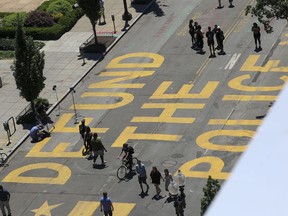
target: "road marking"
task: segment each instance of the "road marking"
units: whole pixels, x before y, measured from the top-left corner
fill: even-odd
[[[48,201],[44,202],[42,206],[40,208],[31,210],[31,211],[35,213],[35,216],[43,216],[43,215],[47,216],[51,216],[51,210],[58,207],[59,206],[63,204],[63,203],[58,204],[49,206]]]
[[[266,64],[265,66],[255,66],[257,62],[260,57],[260,55],[249,55],[249,56],[244,63],[241,68],[240,71],[245,71],[245,72],[249,71],[258,72],[269,72],[271,68],[273,68],[277,67],[280,62],[279,60],[269,60]],[[279,72],[281,72],[280,70]],[[285,72],[284,70],[283,72]],[[288,72],[287,70],[286,72]]]
[[[263,91],[261,92],[268,91],[280,91],[283,87],[285,83],[288,79],[288,76],[283,76],[279,78],[283,81],[283,84],[282,84],[278,86],[252,86],[242,85],[242,83],[244,80],[248,80],[252,77],[248,74],[247,74],[235,78],[229,81],[228,84],[229,87],[236,90],[250,92],[254,92]]]
[[[46,145],[50,140],[52,138],[46,138],[40,142],[36,143],[32,148],[26,155],[25,157],[39,157],[39,158],[43,157],[48,158],[83,158],[82,153],[83,148],[84,150],[84,146],[82,146],[80,150],[75,152],[71,152],[65,151],[70,145],[70,143],[60,143],[50,152],[45,152],[41,151]]]
[[[210,119],[208,123],[208,125],[233,125],[231,126],[238,125],[245,125],[249,126],[260,125],[262,122],[262,120],[245,120],[239,119],[235,120],[219,119]]]
[[[68,216],[90,216],[94,215],[94,214],[96,210],[100,205],[100,202],[90,201],[78,201],[74,208],[72,210],[69,214]]]
[[[160,85],[150,98],[151,99],[189,99],[187,98],[194,99],[206,99],[210,97],[216,89],[219,83],[220,82],[213,81],[215,82],[211,81],[207,82],[207,83],[199,94],[197,94],[189,93],[193,87],[195,85],[191,84],[184,84],[178,92],[179,93],[173,94],[165,94],[165,93],[169,87],[170,87],[173,82],[171,81],[165,81],[160,84]]]
[[[231,70],[234,66],[240,57],[241,55],[241,53],[237,53],[233,54],[233,55],[230,59],[228,63],[225,67],[224,69],[227,70],[227,69]]]
[[[223,160],[217,157],[211,156],[206,156],[191,160],[182,165],[179,169],[186,177],[197,178],[207,178],[210,176],[215,179],[227,179],[229,175],[230,174],[226,172],[222,172],[223,168],[224,168],[224,164]],[[210,166],[208,171],[195,171],[191,169],[195,167],[196,167],[200,164],[205,164],[206,166],[207,162]],[[177,171],[174,175],[174,176],[177,175]]]
[[[79,125],[77,125],[73,127],[65,127],[68,122],[72,119],[75,114],[73,113],[66,113],[62,114],[55,124],[55,129],[54,127],[53,132],[70,133],[79,133]],[[92,128],[91,126],[91,132],[95,133],[105,133],[110,129],[108,128]],[[93,120],[93,118],[91,118],[85,117],[85,121],[86,125],[89,125]]]
[[[92,84],[90,84],[88,88],[134,88],[132,89],[138,88],[142,88],[147,84],[143,83],[117,83],[120,82],[143,77],[151,76],[153,75],[155,71],[120,71],[118,72],[103,72],[98,75],[102,77],[105,76],[120,76],[122,77],[107,80]]]
[[[147,133],[149,134],[139,133],[133,133],[136,131],[137,127],[126,127],[118,137],[112,145],[112,147],[122,147],[123,143],[129,142],[127,141],[131,139],[138,140],[148,140],[167,141],[173,142],[179,141],[182,137],[181,135],[163,134],[155,134]]]
[[[2,182],[6,182],[36,184],[43,184],[60,185],[64,185],[69,179],[71,175],[71,170],[66,166],[62,164],[54,163],[35,163],[37,164],[32,164],[20,167],[20,168],[15,169],[8,174],[2,181]],[[49,174],[54,177],[45,177],[33,176],[33,177],[28,176],[24,176],[21,174],[34,170],[41,170],[41,169],[46,171],[46,172],[45,176],[49,173]],[[48,172],[47,173],[47,169],[50,170],[50,172]],[[57,175],[54,175],[56,171]],[[51,172],[52,169],[53,172]]]
[[[102,97],[106,98],[111,97],[122,98],[122,100],[118,102],[116,102],[112,104],[75,104],[75,108],[77,109],[84,110],[104,110],[115,109],[126,105],[130,103],[134,100],[134,95],[129,93],[121,92],[84,92],[81,96],[82,98],[89,97],[95,97],[93,98]],[[72,104],[69,109],[74,109],[74,107]]]
[[[279,45],[284,46],[284,45],[288,45],[288,41],[283,41],[279,43]],[[288,37],[288,34],[285,34],[285,37]]]
[[[237,152],[243,152],[247,148],[247,144],[243,145],[237,146],[222,144],[215,144],[209,141],[211,139],[215,137],[221,136],[236,137],[248,137],[252,138],[255,132],[250,130],[211,130],[213,131],[208,131],[203,133],[196,138],[196,141],[197,145],[204,149],[207,149],[217,151]]]
[[[193,123],[195,120],[195,118],[190,118],[184,117],[186,118],[176,117],[172,117],[175,112],[179,109],[203,109],[205,105],[206,104],[186,103],[144,103],[141,108],[144,109],[164,109],[160,116],[156,117],[147,116],[143,117],[136,116],[132,118],[131,122],[148,122],[177,123]]]
[[[275,101],[277,98],[277,96],[265,95],[224,95],[222,99],[222,101]]]
[[[154,53],[140,52],[138,53],[131,53],[116,57],[117,58],[112,59],[106,67],[107,69],[110,68],[114,68],[118,69],[123,68],[159,68],[162,64],[164,62],[164,58],[162,55]],[[121,61],[126,60],[131,58],[142,58],[153,59],[153,61],[148,63],[121,63]]]

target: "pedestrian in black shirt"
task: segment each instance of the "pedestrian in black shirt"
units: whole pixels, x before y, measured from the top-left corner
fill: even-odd
[[[10,193],[6,190],[4,190],[2,185],[0,185],[0,205],[1,211],[3,216],[6,216],[7,215],[5,209],[6,207],[8,214],[8,216],[11,216],[11,211],[9,202],[10,200]]]
[[[225,38],[224,33],[221,29],[219,25],[217,28],[216,35],[216,37],[219,42],[218,46],[219,45],[220,52],[217,54],[221,55],[225,55],[226,53],[224,51],[224,43],[223,43]]]
[[[193,20],[191,19],[189,22],[189,33],[191,37],[192,45],[192,49],[194,47],[195,39],[195,33],[193,24]]]
[[[210,53],[210,57],[214,57],[217,55],[215,55],[214,40],[214,33],[215,32],[211,31],[211,27],[209,25],[208,30],[206,33],[207,42],[209,47]]]
[[[198,25],[196,33],[197,43],[198,52],[201,54],[204,53],[203,49],[204,43],[203,38],[203,34],[201,25]]]
[[[257,43],[258,41],[259,46],[259,50],[262,50],[261,45],[261,38],[260,27],[256,24],[258,23],[253,23],[252,29],[250,30],[252,30],[255,42],[255,51],[258,51]]]
[[[194,22],[194,47],[193,47],[196,51],[198,47],[197,32],[196,34],[199,25],[198,22]]]
[[[218,28],[218,26],[216,23],[215,25],[212,31],[213,31],[213,32],[215,36]],[[215,49],[218,50],[219,50],[219,41],[217,37],[216,38],[217,45]]]
[[[160,186],[160,180],[162,179],[164,182],[164,179],[161,174],[157,169],[155,166],[151,168],[153,169],[152,170],[150,174],[150,175],[152,182],[155,186],[156,190],[156,198],[158,199],[161,197],[159,196],[161,191]]]

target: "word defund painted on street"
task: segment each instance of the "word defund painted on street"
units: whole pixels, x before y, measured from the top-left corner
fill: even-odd
[[[132,93],[117,91],[121,88],[126,89],[141,89],[145,88],[146,83],[141,83],[141,78],[153,76],[157,68],[160,68],[164,61],[164,57],[158,54],[142,52],[144,53],[132,53],[120,56],[115,58],[106,66],[106,70],[100,73],[99,77],[113,77],[110,79],[98,82],[89,85],[89,89],[118,89],[115,91],[98,91],[85,92],[80,96],[83,98],[122,98],[113,103],[107,104],[91,103],[93,104],[75,104],[76,108],[80,110],[108,110],[126,106],[134,100],[134,96]],[[208,81],[201,90],[200,92],[195,93],[194,84],[183,84],[175,93],[167,93],[170,86],[173,85],[173,81],[163,81],[151,95],[148,102],[143,103],[141,109],[164,109],[159,116],[134,116],[130,122],[137,123],[156,123],[193,124],[197,117],[176,117],[172,115],[178,110],[187,110],[187,112],[191,112],[196,109],[198,110],[205,109],[205,103],[168,103],[169,99],[175,101],[175,99],[209,99],[219,86],[220,81]],[[228,86],[234,91],[240,91],[240,94],[231,94],[223,96],[222,101],[272,101],[276,99],[276,95],[263,95],[258,93],[280,91],[283,85],[287,80],[287,76],[280,75],[275,86],[251,86],[246,85],[253,75],[248,73],[243,75],[243,72],[259,72],[263,73],[276,72],[288,72],[288,67],[278,67],[280,60],[268,61],[265,66],[256,66],[257,62],[260,57],[259,55],[250,55],[246,60],[240,70],[241,75],[228,81]],[[64,185],[70,178],[72,174],[71,170],[67,165],[51,162],[47,163],[40,163],[30,164],[16,169],[10,172],[2,181],[26,184],[39,184]],[[213,156],[203,156],[189,161],[178,168],[188,177],[195,178],[207,178],[210,174],[213,178],[220,179],[227,179],[230,173],[222,171],[225,166],[224,162],[221,158]],[[245,129],[237,130],[219,129],[204,132],[195,138],[196,144],[202,148],[207,150],[218,151],[224,151],[238,153],[244,152],[248,143],[236,146],[226,143],[215,143],[210,140],[219,137],[245,137],[252,138],[254,131]],[[151,140],[171,142],[179,142],[184,134],[161,134],[141,133],[141,127],[127,125],[122,131],[112,144],[111,147],[122,147],[122,144],[131,140]],[[50,152],[43,151],[53,137],[35,144],[25,157],[44,158],[82,158],[82,149],[75,151],[67,151],[71,143],[67,142],[60,143]],[[261,124],[261,120],[244,119],[227,120],[229,119],[210,119],[206,126],[217,125],[224,126],[257,126]],[[61,115],[55,126],[54,133],[78,133],[78,125],[73,127],[66,126],[69,122],[73,121],[73,113],[66,113]],[[30,170],[48,169],[55,171],[58,175],[51,177],[28,176],[23,174]],[[210,169],[201,171],[194,171],[193,168],[201,164],[210,164]],[[102,133],[109,133],[109,128],[91,128],[92,132]],[[135,61],[136,58],[145,58],[150,59],[150,62],[130,63],[132,57]],[[87,125],[93,121],[93,117],[85,117]],[[88,203],[80,201],[77,205],[80,205],[82,210]],[[96,202],[92,205],[93,211],[100,205]],[[122,82],[135,80],[140,81],[136,83]],[[127,204],[131,211],[134,204]],[[154,103],[160,100],[165,100],[165,103]],[[73,106],[69,107],[72,111]],[[68,215],[77,215],[73,213]]]

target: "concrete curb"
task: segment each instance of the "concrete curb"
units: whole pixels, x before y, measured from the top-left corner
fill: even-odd
[[[101,54],[101,59],[103,59],[105,55],[107,55],[110,51],[120,40],[132,27],[143,15],[155,2],[155,0],[152,0],[146,7],[143,11],[142,13],[141,13],[135,18],[127,29],[127,30],[121,33],[115,40],[107,49],[106,52]],[[20,147],[22,143],[24,143],[29,136],[29,130],[14,146],[8,153],[7,151],[8,158]],[[99,60],[96,60],[94,64],[90,66],[86,72],[82,74],[82,75],[70,88],[75,88],[90,72],[99,62]],[[48,115],[50,115],[54,110],[68,95],[71,91],[72,90],[68,89],[64,95],[60,98],[58,102],[52,105],[47,112]]]

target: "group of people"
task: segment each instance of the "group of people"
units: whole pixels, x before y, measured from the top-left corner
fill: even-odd
[[[85,119],[83,119],[82,118],[81,123],[79,126],[79,132],[83,140],[84,144],[84,148],[83,155],[87,155],[89,158],[93,158],[93,167],[97,166],[96,165],[96,161],[98,157],[99,155],[101,160],[101,165],[105,165],[106,161],[104,159],[104,151],[107,152],[107,150],[103,144],[101,140],[96,132],[94,133],[91,132],[91,128],[89,126],[85,125]]]
[[[218,25],[215,25],[213,29],[209,26],[207,31],[205,35],[207,40],[207,44],[209,48],[210,52],[210,58],[212,57],[216,57],[215,50],[220,50],[217,55],[224,55],[226,54],[224,50],[224,43],[223,43],[225,38],[224,33]],[[202,31],[202,27],[197,23],[199,22],[195,22],[191,19],[189,22],[189,33],[191,36],[192,46],[191,48],[197,51],[201,54],[205,53],[205,51],[203,51],[204,41],[204,32]],[[254,38],[255,42],[255,51],[260,51],[262,50],[261,43],[261,34],[259,25],[257,23],[253,23],[252,29],[251,30],[253,33]],[[214,37],[216,38],[217,45],[215,48],[215,44]]]
[[[192,46],[191,48],[197,51],[201,54],[206,53],[203,51],[204,43],[204,34],[207,39],[207,43],[209,47],[210,53],[210,57],[216,57],[215,50],[220,50],[219,55],[225,55],[223,42],[225,38],[224,33],[218,25],[214,25],[213,31],[209,25],[208,30],[205,35],[203,31],[202,26],[197,23],[199,22],[195,22],[191,19],[189,22],[189,33],[191,36]],[[214,36],[215,36],[217,44],[216,49],[215,46]]]

